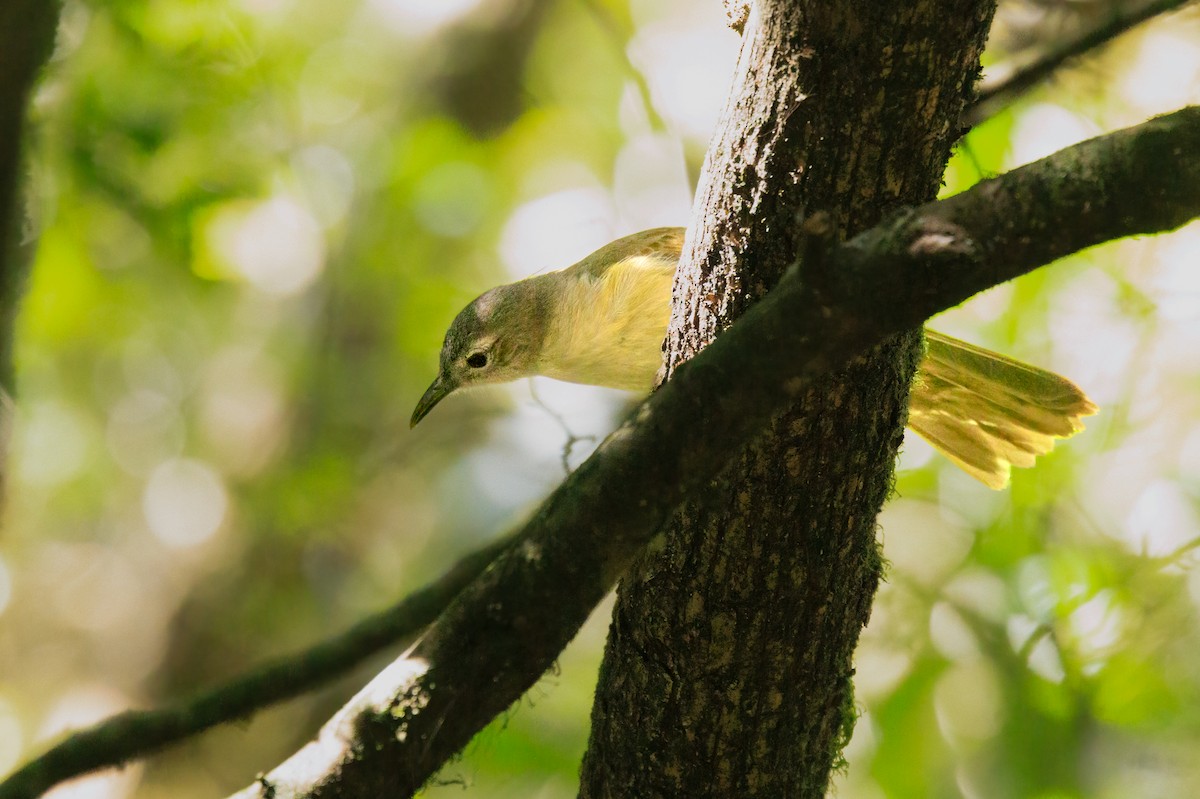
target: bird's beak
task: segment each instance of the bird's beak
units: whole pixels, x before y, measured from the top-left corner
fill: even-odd
[[[439,375],[425,392],[418,402],[410,420],[410,429],[414,427],[443,399],[455,389],[454,385]]]

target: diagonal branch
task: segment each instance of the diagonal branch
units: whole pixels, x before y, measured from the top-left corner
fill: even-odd
[[[979,125],[1049,78],[1066,63],[1100,48],[1140,24],[1188,5],[1194,0],[1150,0],[1131,10],[1122,9],[1106,22],[1081,34],[999,81],[982,85],[973,104],[969,107],[964,116],[965,127],[971,128]]]

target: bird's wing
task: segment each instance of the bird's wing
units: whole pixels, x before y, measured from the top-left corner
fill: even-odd
[[[581,273],[595,280],[600,279],[609,268],[632,258],[647,257],[667,263],[672,273],[681,254],[685,229],[678,227],[665,227],[646,230],[616,240],[594,252],[579,262],[563,271]]]

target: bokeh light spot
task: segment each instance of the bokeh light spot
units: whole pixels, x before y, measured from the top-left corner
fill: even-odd
[[[438,0],[434,3],[429,0],[368,0],[367,5],[393,33],[409,38],[415,38],[431,34],[465,16],[478,6],[482,0]]]
[[[61,401],[48,400],[31,404],[24,415],[18,412],[16,426],[16,474],[19,481],[29,485],[46,486],[58,485],[74,477],[86,464],[88,451],[86,424],[77,411]]]
[[[182,449],[184,441],[184,426],[176,404],[161,392],[144,389],[137,389],[120,398],[109,413],[106,436],[109,453],[121,468],[132,475],[145,476],[156,465],[167,458],[177,456]]]
[[[281,296],[293,295],[308,287],[320,274],[324,266],[325,242],[321,228],[311,213],[293,199],[281,195],[248,207],[238,202],[219,211],[210,222],[207,232],[208,241],[213,251],[229,268],[266,293]]]
[[[1058,105],[1042,103],[1032,106],[1019,116],[1013,133],[1008,165],[1015,166],[1029,163],[1096,135],[1100,132],[1097,127],[1085,118]]]
[[[563,268],[611,240],[614,227],[615,212],[610,194],[599,187],[579,187],[554,193],[526,203],[513,212],[503,230],[500,248],[503,259],[513,277],[523,278],[542,271]]]
[[[934,704],[938,725],[948,742],[954,745],[983,741],[995,734],[1004,718],[1004,703],[994,671],[986,660],[972,660],[952,667],[940,678],[935,689]]]
[[[700,25],[684,26],[674,19],[671,24],[651,24],[642,27],[628,47],[629,58],[645,76],[650,86],[654,105],[673,127],[694,140],[705,140],[712,134],[728,95],[731,76],[739,47],[739,38],[726,28]]]
[[[1188,543],[1195,537],[1200,526],[1200,519],[1187,492],[1175,481],[1157,478],[1147,486],[1135,502],[1127,517],[1124,529],[1126,542],[1133,551],[1156,557],[1169,556]]]
[[[202,462],[188,459],[173,459],[160,464],[151,474],[143,495],[143,509],[146,520],[153,534],[166,544],[173,547],[188,547],[197,545],[207,540],[219,529],[228,508],[228,495],[216,472]]]

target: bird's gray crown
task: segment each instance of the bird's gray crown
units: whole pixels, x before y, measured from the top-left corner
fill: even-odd
[[[469,354],[472,350],[480,346],[490,350],[491,356],[501,363],[510,363],[518,359],[532,359],[540,351],[547,324],[548,309],[546,286],[542,285],[547,275],[497,287],[483,293],[464,308],[453,321],[446,335],[441,355],[441,363],[446,366]]]

